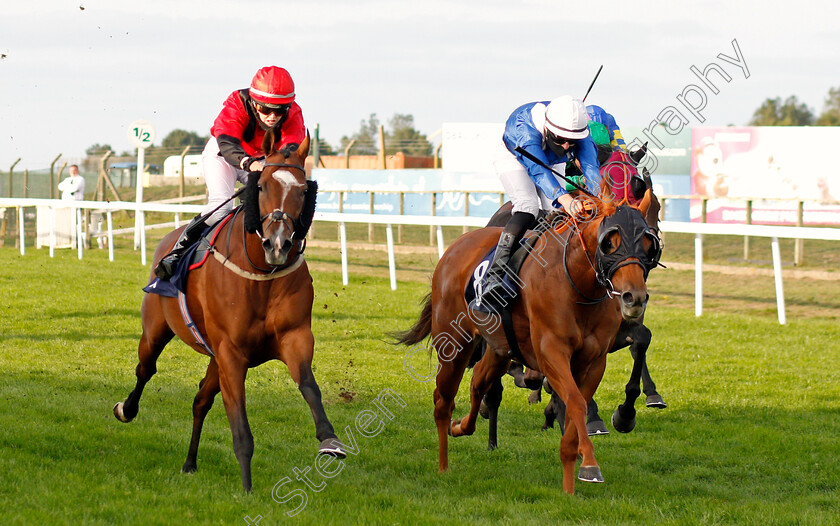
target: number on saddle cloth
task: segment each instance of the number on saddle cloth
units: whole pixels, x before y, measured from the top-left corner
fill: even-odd
[[[530,231],[531,235],[523,239],[509,261],[502,281],[503,286],[496,290],[502,291],[497,295],[483,295],[481,289],[483,278],[490,266],[496,250],[495,246],[490,250],[476,267],[467,283],[465,290],[465,300],[471,309],[486,313],[499,314],[504,310],[510,310],[518,296],[518,291],[523,284],[519,276],[519,272],[525,260],[533,249],[539,238],[549,225],[547,221],[540,221],[534,229]]]

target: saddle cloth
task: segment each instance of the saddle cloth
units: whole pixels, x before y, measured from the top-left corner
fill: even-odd
[[[214,245],[221,227],[231,220],[235,212],[231,212],[221,221],[212,227],[206,227],[199,241],[187,249],[180,260],[173,275],[167,280],[162,280],[155,275],[148,285],[142,289],[145,292],[174,298],[178,296],[178,291],[186,293],[188,273],[202,266],[206,261],[210,253],[210,248]]]
[[[504,310],[510,310],[518,295],[519,287],[516,280],[507,272],[505,272],[502,286],[498,295],[485,296],[480,303],[477,298],[481,296],[480,292],[483,278],[491,263],[496,250],[495,245],[485,256],[472,272],[465,288],[465,300],[471,309],[481,312],[493,314],[499,314]],[[546,223],[542,222],[533,230],[529,231],[520,243],[520,247],[514,252],[507,265],[513,276],[517,276],[525,260],[532,250],[540,236],[546,229]]]

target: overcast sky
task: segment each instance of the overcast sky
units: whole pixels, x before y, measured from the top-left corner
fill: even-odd
[[[279,65],[291,71],[308,128],[320,123],[321,137],[333,145],[359,129],[360,122],[375,112],[384,124],[395,113],[413,114],[417,129],[430,136],[446,122],[502,122],[518,104],[570,94],[581,98],[600,64],[605,67],[587,102],[603,105],[624,126],[645,126],[668,106],[678,106],[691,120],[690,127],[701,124],[675,100],[688,84],[701,84],[688,68],[716,62],[732,77],[729,84],[712,74],[720,93],[707,95],[703,125],[745,124],[765,98],[795,95],[818,114],[830,87],[840,86],[840,3],[829,1],[570,2],[558,0],[481,1],[399,0],[342,1],[98,0],[6,0],[0,14],[0,173],[21,157],[17,170],[45,168],[60,152],[64,159],[80,158],[92,143],[110,144],[118,153],[132,148],[127,137],[127,126],[136,119],[150,120],[157,132],[156,144],[176,127],[205,135],[228,93],[247,86],[256,70],[265,65]],[[718,58],[721,53],[736,59],[732,41],[736,40],[750,74]]]

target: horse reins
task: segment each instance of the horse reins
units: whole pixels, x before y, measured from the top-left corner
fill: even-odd
[[[300,255],[287,265],[269,268],[262,268],[252,261],[246,248],[246,232],[243,225],[242,234],[243,250],[247,260],[253,269],[267,274],[263,277],[243,270],[231,262],[228,256],[221,256],[220,262],[227,268],[239,275],[248,279],[260,281],[281,277],[287,274],[290,267],[296,269],[300,264]],[[264,215],[260,219],[260,231],[255,232],[263,242],[267,241],[262,232],[262,225],[268,219],[268,225],[277,222],[284,222],[294,234],[296,230],[296,221],[288,213],[275,208],[273,211]],[[264,163],[264,167],[269,166],[299,169],[305,174],[305,168],[299,165],[286,163]],[[226,251],[229,255],[232,232],[232,228],[228,230],[226,244]],[[233,199],[244,191],[245,187],[241,187],[230,199]],[[233,221],[244,210],[240,208],[235,211]]]

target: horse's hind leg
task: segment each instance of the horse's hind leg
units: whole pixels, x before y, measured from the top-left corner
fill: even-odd
[[[587,431],[589,436],[605,435],[610,433],[609,432],[600,416],[597,404],[594,397],[589,402],[587,408]]]
[[[508,368],[510,359],[499,355],[492,350],[488,350],[474,368],[470,389],[471,406],[468,415],[457,421],[452,421],[450,428],[450,434],[454,437],[474,434],[476,422],[481,401],[492,385],[504,375]]]
[[[113,407],[114,414],[118,420],[127,423],[135,418],[139,410],[139,401],[146,384],[156,372],[156,362],[167,343],[173,338],[174,334],[167,324],[160,307],[160,301],[157,295],[147,294],[143,302],[143,332],[140,339],[138,350],[139,361],[135,371],[137,379],[135,388],[124,402],[119,402]]]
[[[293,380],[297,384],[302,396],[309,406],[313,416],[316,429],[316,437],[320,442],[319,453],[332,455],[344,458],[346,454],[324,410],[320,389],[315,379],[311,366],[314,349],[314,338],[310,330],[307,329],[285,334],[284,338],[282,359],[287,366]]]
[[[211,358],[205,377],[201,381],[199,385],[199,390],[195,397],[193,405],[193,415],[194,419],[191,439],[187,458],[182,468],[182,472],[189,473],[194,472],[197,467],[196,460],[198,447],[203,424],[207,414],[213,405],[216,394],[220,391],[220,386],[218,369],[215,358]]]
[[[498,445],[497,434],[498,416],[498,412],[502,398],[503,392],[503,387],[501,379],[496,379],[491,386],[484,398],[487,407],[489,424],[488,431],[488,452],[497,449]]]

